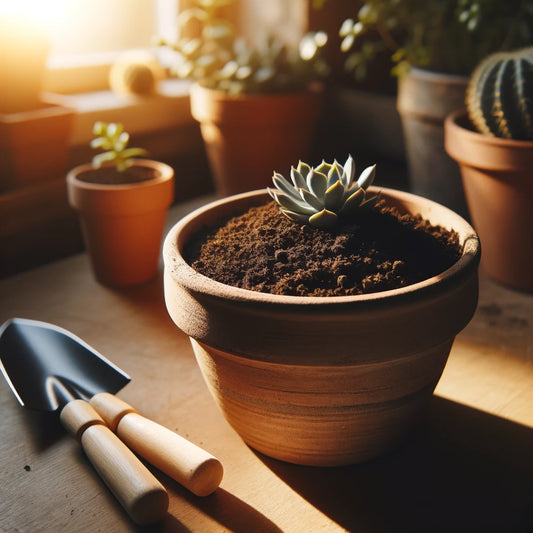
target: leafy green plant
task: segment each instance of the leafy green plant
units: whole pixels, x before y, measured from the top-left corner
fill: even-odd
[[[336,226],[340,217],[352,214],[358,210],[374,206],[380,198],[379,194],[367,198],[366,190],[373,182],[376,170],[376,165],[368,167],[363,171],[358,179],[354,182],[355,172],[355,162],[350,154],[344,166],[335,161],[331,164],[323,161],[320,165],[314,168],[300,161],[296,168],[292,167],[290,174],[292,183],[279,173],[274,171],[273,180],[276,189],[268,189],[269,193],[278,205],[283,213],[294,221],[315,226],[321,228],[330,228]]]
[[[171,70],[177,77],[193,79],[206,87],[232,93],[267,93],[296,91],[305,88],[310,82],[325,77],[329,72],[329,68],[322,56],[322,50],[327,42],[327,35],[323,32],[311,32],[303,36],[297,49],[288,48],[277,36],[266,35],[259,39],[260,43],[254,47],[250,46],[243,37],[237,35],[235,28],[222,14],[222,9],[234,3],[234,0],[195,0],[195,6],[180,13],[178,17],[178,32],[185,36],[173,43],[165,40],[160,40],[158,44],[172,49],[177,54],[177,63]],[[195,33],[190,26],[197,28]],[[188,37],[192,32],[194,36]]]
[[[123,172],[133,164],[133,158],[139,156],[146,155],[147,151],[141,148],[127,148],[130,137],[124,129],[122,124],[118,123],[107,123],[99,121],[93,125],[93,133],[96,137],[92,140],[90,144],[93,149],[99,149],[105,151],[94,156],[92,162],[93,168],[99,168],[106,162],[113,162],[119,172]]]
[[[365,78],[368,64],[379,54],[386,52],[390,53],[394,64],[393,73],[401,76],[410,65],[448,73],[468,75],[479,61],[489,53],[508,50],[533,44],[533,0],[506,1],[502,0],[367,0],[362,3],[356,17],[345,21],[340,30],[342,41],[341,50],[348,53],[345,67],[359,79]]]
[[[515,51],[491,54],[480,63],[472,75],[467,90],[466,103],[470,119],[480,132],[502,138],[525,140],[533,140],[533,46]]]

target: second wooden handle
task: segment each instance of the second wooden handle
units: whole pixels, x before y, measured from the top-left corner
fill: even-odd
[[[214,492],[221,482],[223,475],[223,468],[221,462],[206,451],[170,430],[140,415],[127,403],[108,393],[100,393],[91,398],[91,403],[110,428],[114,430],[123,442],[142,457],[174,479],[198,496],[206,496]]]
[[[101,477],[135,522],[141,525],[149,524],[159,520],[165,516],[168,508],[169,501],[167,492],[164,488],[131,451],[105,424],[92,407],[86,402],[82,400],[73,400],[64,407],[60,414],[60,418],[64,426],[73,436],[79,440],[87,456]]]

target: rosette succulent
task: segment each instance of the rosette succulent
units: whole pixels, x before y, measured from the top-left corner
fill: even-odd
[[[376,165],[368,167],[362,172],[358,179],[354,182],[355,170],[355,162],[350,154],[343,167],[336,160],[332,163],[323,162],[315,168],[301,161],[296,168],[292,167],[290,174],[292,183],[279,173],[275,171],[272,179],[276,189],[269,188],[268,192],[279,206],[283,214],[297,222],[311,225],[321,228],[332,228],[338,223],[340,217],[352,214],[358,210],[374,206],[380,198],[379,194],[367,198],[367,189],[372,183],[375,177]]]

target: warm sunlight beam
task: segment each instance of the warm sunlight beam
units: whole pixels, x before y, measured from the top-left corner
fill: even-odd
[[[68,0],[0,0],[0,17],[5,16],[21,24],[28,23],[48,32],[53,31],[56,25],[60,23],[64,15]]]

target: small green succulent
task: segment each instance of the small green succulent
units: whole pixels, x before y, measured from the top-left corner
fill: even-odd
[[[350,154],[343,167],[336,160],[331,164],[324,161],[318,166],[314,168],[307,164],[300,161],[296,168],[292,167],[290,174],[292,184],[278,172],[274,172],[273,181],[276,189],[269,188],[268,192],[279,206],[283,214],[295,221],[321,228],[332,228],[339,222],[339,217],[352,214],[358,210],[374,206],[380,198],[380,193],[368,198],[366,189],[371,185],[375,177],[376,165],[368,167],[363,171],[358,179],[354,182],[355,170],[355,162]]]
[[[107,123],[99,121],[93,125],[93,134],[97,136],[92,140],[90,144],[93,149],[101,149],[106,151],[93,157],[92,164],[94,168],[100,168],[104,162],[114,162],[118,171],[123,172],[133,164],[133,158],[139,156],[146,155],[147,151],[141,148],[127,148],[130,137],[128,133],[124,131],[123,125],[119,123]]]

